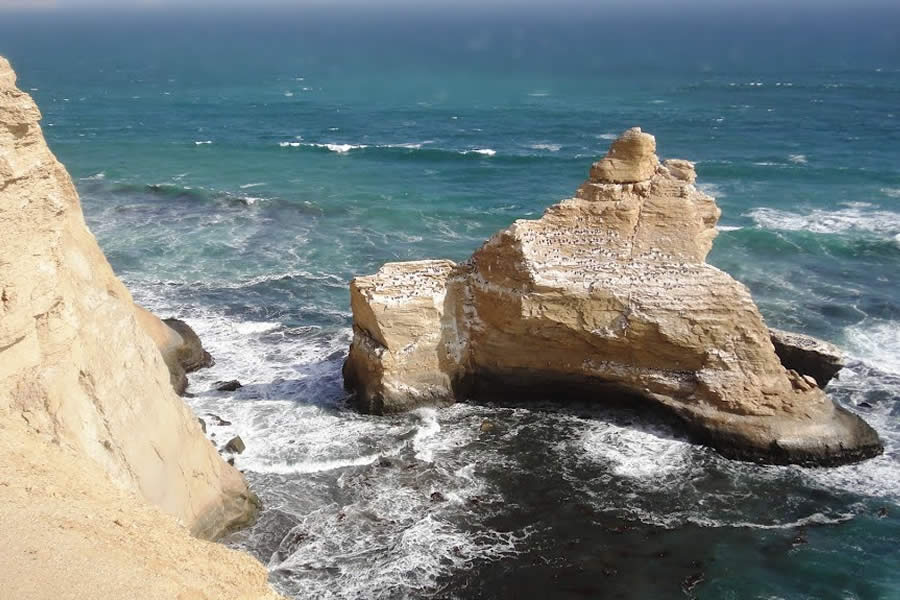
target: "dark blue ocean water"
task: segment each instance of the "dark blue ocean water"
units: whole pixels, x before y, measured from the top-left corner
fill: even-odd
[[[900,598],[900,47],[897,9],[716,11],[703,15],[662,8],[617,12],[567,5],[556,11],[388,11],[339,9],[271,14],[113,16],[0,14],[0,46],[43,111],[45,137],[76,180],[88,222],[113,266],[140,301],[159,314],[180,316],[196,327],[218,362],[192,379],[193,409],[222,416],[233,424],[209,427],[219,444],[239,432],[249,448],[237,461],[267,505],[260,523],[230,540],[268,564],[274,584],[293,598],[314,598]],[[886,454],[863,464],[828,470],[757,466],[725,460],[638,414],[587,405],[530,409],[464,405],[387,418],[356,415],[345,404],[339,369],[351,336],[347,281],[388,261],[440,257],[463,259],[493,232],[571,195],[615,135],[635,124],[656,135],[661,156],[696,160],[700,186],[716,197],[724,215],[710,261],[749,286],[769,324],[821,336],[843,347],[853,359],[828,392],[874,425],[886,441]],[[237,378],[246,386],[232,396],[209,390],[214,380]],[[480,432],[484,418],[496,423],[495,432]]]

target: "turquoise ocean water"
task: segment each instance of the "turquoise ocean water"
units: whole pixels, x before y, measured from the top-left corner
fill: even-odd
[[[229,540],[261,558],[279,589],[294,598],[777,598],[900,599],[900,48],[896,8],[869,11],[679,15],[667,12],[604,15],[600,11],[427,13],[329,11],[155,17],[0,15],[0,46],[43,111],[45,137],[75,179],[89,224],[113,266],[140,301],[159,314],[182,317],[195,326],[218,362],[192,379],[193,409],[231,422],[209,428],[219,443],[238,432],[249,448],[236,460],[267,504],[259,524]],[[387,418],[357,415],[346,406],[339,369],[351,336],[347,281],[388,261],[441,257],[464,259],[493,232],[571,195],[616,134],[635,124],[656,135],[661,156],[696,160],[700,187],[716,197],[723,214],[711,261],[750,287],[769,325],[818,335],[843,347],[853,360],[827,391],[876,427],[886,441],[886,455],[859,465],[827,470],[738,464],[686,443],[678,433],[627,411],[549,403],[542,409],[463,405]],[[237,378],[246,386],[233,395],[209,391],[214,380]],[[479,432],[485,417],[497,424],[496,432]]]

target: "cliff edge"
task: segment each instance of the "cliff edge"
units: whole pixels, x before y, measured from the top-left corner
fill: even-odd
[[[493,236],[463,264],[440,260],[385,264],[376,274],[351,281],[354,336],[343,373],[362,410],[379,413],[396,412],[427,404],[445,404],[460,399],[584,396],[598,402],[641,402],[676,416],[697,439],[732,457],[765,462],[828,465],[863,459],[883,451],[877,435],[864,421],[830,401],[811,376],[784,367],[776,354],[768,330],[746,287],[704,261],[713,244],[720,211],[713,198],[696,189],[694,165],[686,160],[658,160],[655,137],[633,127],[616,140],[572,198],[550,207],[539,220],[521,220]]]
[[[39,123],[41,116],[31,97],[15,87],[15,74],[7,61],[0,57],[0,241],[0,423],[0,428],[12,423],[24,424],[32,434],[71,450],[99,465],[120,488],[133,491],[175,518],[197,536],[212,539],[253,519],[259,504],[238,471],[224,462],[203,434],[195,417],[171,389],[169,373],[159,350],[136,318],[136,308],[128,291],[116,277],[85,223],[77,194],[68,173],[47,148]]]

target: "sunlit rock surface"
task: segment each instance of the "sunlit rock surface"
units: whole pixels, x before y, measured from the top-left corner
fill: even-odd
[[[462,265],[443,260],[385,264],[375,275],[357,278],[350,284],[355,334],[343,374],[363,411],[386,413],[459,400],[538,395],[551,388],[606,401],[642,402],[679,417],[695,438],[732,457],[778,463],[838,464],[875,455],[883,449],[876,433],[865,422],[832,403],[812,378],[784,368],[774,350],[768,330],[746,287],[704,261],[713,243],[720,211],[713,198],[696,189],[693,163],[683,160],[658,161],[654,137],[633,127],[613,143],[608,155],[593,165],[590,177],[572,198],[550,207],[539,220],[520,220],[492,237]]]

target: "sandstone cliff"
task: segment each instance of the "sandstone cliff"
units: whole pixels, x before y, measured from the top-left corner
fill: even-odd
[[[441,404],[464,398],[535,394],[582,394],[599,401],[645,402],[680,418],[697,439],[735,457],[772,462],[832,464],[873,456],[883,448],[875,432],[857,417],[834,405],[810,377],[784,368],[774,350],[769,332],[746,287],[706,262],[720,212],[713,198],[696,189],[693,163],[682,160],[658,161],[654,137],[634,128],[615,141],[573,198],[551,206],[539,220],[521,220],[492,237],[463,264],[442,260],[387,264],[375,275],[356,278],[350,285],[355,334],[343,374],[363,410],[390,413],[426,404]]]
[[[279,600],[267,583],[267,570],[251,556],[191,536],[175,519],[133,493],[114,486],[102,469],[95,463],[30,431],[24,423],[6,422],[0,434],[0,516],[0,598],[12,600],[40,600],[57,599],[84,600]]]
[[[198,537],[214,538],[253,519],[259,504],[240,474],[224,462],[205,438],[194,415],[173,392],[162,355],[144,329],[152,331],[162,345],[171,331],[151,314],[137,311],[128,291],[116,277],[85,224],[76,192],[66,171],[47,148],[39,125],[40,113],[30,97],[15,87],[15,76],[7,60],[0,58],[0,307],[0,437],[10,426],[24,424],[32,435],[57,444],[98,465],[121,488],[135,492],[176,519]]]

